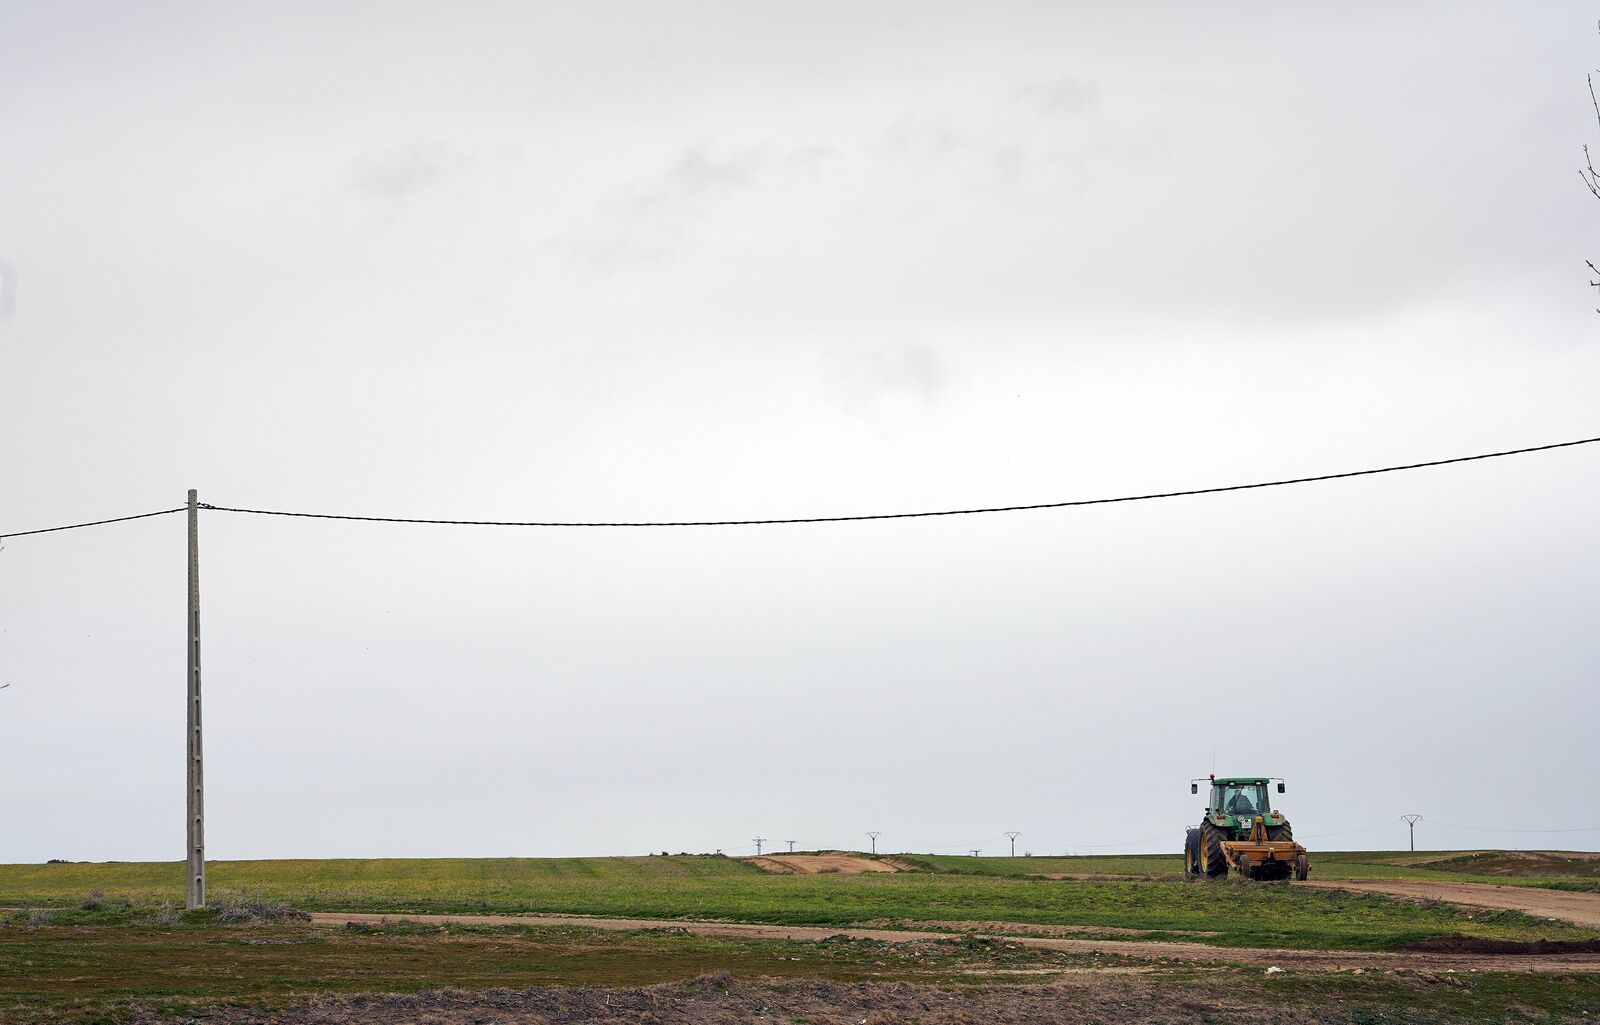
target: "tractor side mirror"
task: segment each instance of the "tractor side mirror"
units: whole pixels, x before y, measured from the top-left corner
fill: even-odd
[[[1285,792],[1285,784],[1282,782],[1277,782],[1277,792],[1281,794]]]
[[[1198,794],[1198,784],[1191,782],[1191,794]]]

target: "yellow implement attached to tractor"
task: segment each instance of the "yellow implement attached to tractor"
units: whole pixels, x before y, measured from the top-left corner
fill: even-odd
[[[1198,793],[1200,782],[1210,783],[1210,798],[1201,826],[1188,829],[1184,851],[1185,877],[1193,879],[1225,879],[1230,869],[1247,880],[1305,880],[1310,872],[1308,850],[1294,841],[1292,827],[1282,814],[1271,809],[1268,797],[1269,783],[1276,782],[1277,793],[1285,792],[1284,781],[1258,777],[1230,777],[1221,779],[1192,780],[1191,793]]]

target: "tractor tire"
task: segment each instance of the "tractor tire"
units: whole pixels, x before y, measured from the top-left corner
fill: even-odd
[[[1201,844],[1199,828],[1189,828],[1186,833],[1184,848],[1184,878],[1193,879],[1200,877],[1200,858]]]
[[[1309,872],[1309,860],[1307,854],[1301,854],[1297,856],[1294,872],[1294,878],[1298,881],[1304,881],[1308,878]]]
[[[1267,837],[1269,841],[1293,841],[1293,833],[1291,824],[1286,820],[1280,825],[1267,828]]]
[[[1206,821],[1200,828],[1201,869],[1205,877],[1212,880],[1226,878],[1228,869],[1221,845],[1225,837],[1225,831]]]

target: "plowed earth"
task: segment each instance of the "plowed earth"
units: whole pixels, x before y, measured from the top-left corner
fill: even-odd
[[[1047,985],[945,988],[901,983],[838,983],[825,981],[743,982],[721,975],[661,986],[620,989],[551,987],[525,990],[439,991],[408,995],[318,996],[300,1004],[266,1010],[224,1006],[207,1008],[197,1021],[213,1025],[555,1025],[581,1022],[593,1025],[741,1025],[757,1022],[803,1022],[815,1025],[991,1025],[1058,1025],[1063,1022],[1113,1022],[1122,1025],[1192,1025],[1197,1020],[1226,1021],[1233,1025],[1313,1025],[1351,1022],[1351,1007],[1337,1000],[1287,1006],[1253,991],[1236,992],[1225,980],[1193,980],[1177,996],[1167,987],[1127,974],[1079,974]],[[131,1022],[172,1024],[171,1014],[135,1011]]]
[[[1423,951],[1379,952],[1222,947],[1192,943],[1051,937],[994,932],[986,934],[1018,945],[1072,953],[1100,953],[1140,959],[1260,965],[1334,971],[1359,969],[1367,970],[1466,971],[1600,973],[1600,953],[1484,954]],[[704,936],[759,939],[822,940],[835,936],[893,942],[958,938],[970,934],[911,930],[832,928],[670,920],[609,919],[554,916],[459,915],[415,915],[393,916],[359,913],[314,913],[311,920],[324,925],[375,924],[401,920],[434,924],[575,926],[608,930],[670,929]]]

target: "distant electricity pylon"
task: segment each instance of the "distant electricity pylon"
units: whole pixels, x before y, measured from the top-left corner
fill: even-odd
[[[971,856],[975,858],[979,856],[981,852],[980,849],[969,849]]]
[[[1019,831],[1007,831],[1005,834],[1008,838],[1010,842],[1010,856],[1016,857],[1015,846],[1015,840],[1021,835]]]
[[[876,853],[876,839],[882,835],[881,832],[875,831],[870,831],[866,834],[869,838],[871,843],[871,853],[875,855]]]
[[[788,847],[789,853],[793,853],[797,841],[793,840],[787,840]]]
[[[757,855],[760,856],[762,853],[762,845],[767,839],[759,836],[753,839],[756,846]]]
[[[1401,817],[1407,822],[1410,833],[1410,851],[1415,852],[1415,844],[1414,829],[1416,822],[1422,819],[1422,816],[1418,814],[1406,814]]]

